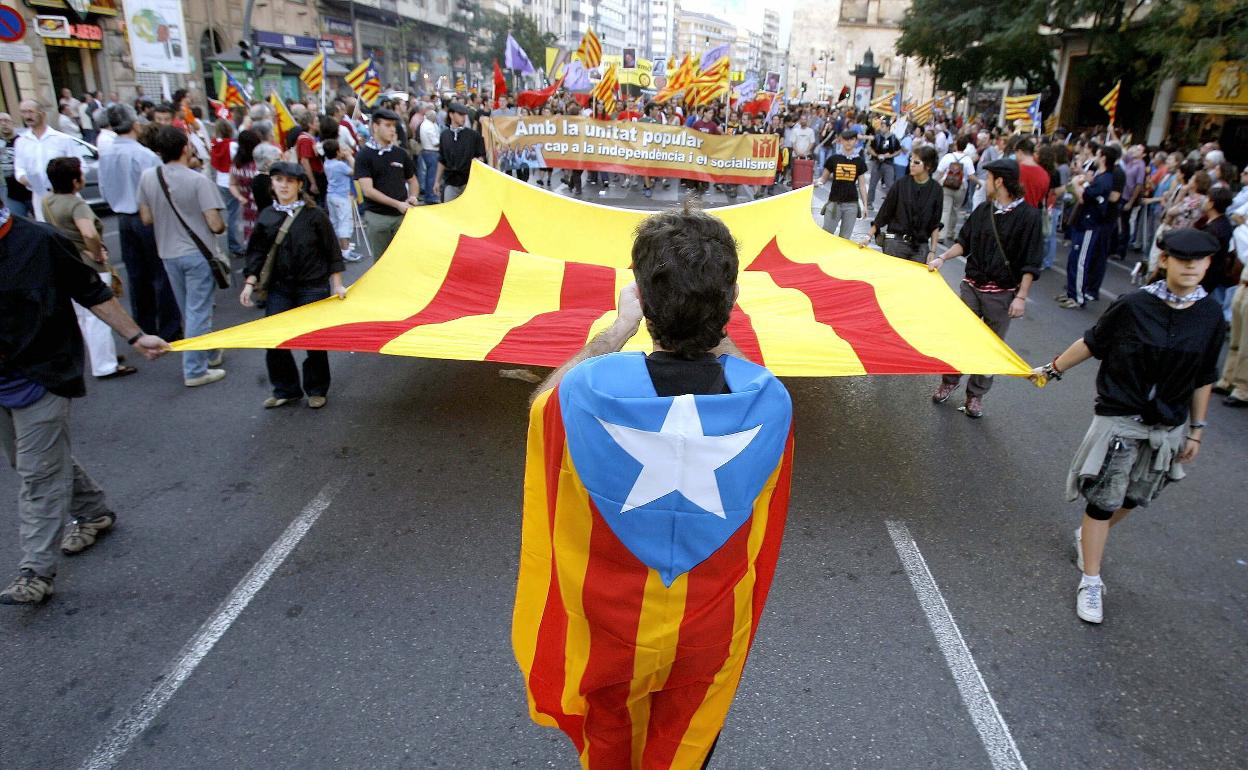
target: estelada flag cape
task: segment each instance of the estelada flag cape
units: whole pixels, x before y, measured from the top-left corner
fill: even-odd
[[[258,348],[320,349],[558,367],[614,320],[618,292],[634,279],[629,268],[636,227],[650,213],[587,203],[546,191],[475,162],[466,191],[451,203],[410,209],[385,255],[351,286],[346,301],[333,298],[176,343],[173,349]],[[964,373],[1028,375],[1031,368],[971,312],[943,280],[920,264],[883,255],[827,233],[811,218],[812,187],[761,200],[707,211],[725,223],[738,243],[740,296],[726,331],[746,356],[780,376],[831,376]],[[644,325],[624,350],[651,350],[651,343]]]
[[[588,360],[570,371],[556,390],[541,395],[532,406],[528,433],[521,551],[512,636],[514,653],[526,683],[530,716],[539,724],[558,728],[570,737],[584,768],[699,769],[723,725],[744,668],[775,569],[788,505],[792,462],[791,401],[782,384],[764,368],[732,356],[721,357],[730,394],[657,397],[642,353],[618,353]]]

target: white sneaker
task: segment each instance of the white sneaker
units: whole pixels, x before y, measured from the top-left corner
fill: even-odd
[[[1076,601],[1076,612],[1079,618],[1089,623],[1100,624],[1103,620],[1103,598],[1106,591],[1103,583],[1094,585],[1081,583],[1077,590]]]
[[[363,257],[360,253],[354,251],[350,251],[341,255],[344,261],[353,263],[361,261]]]
[[[222,369],[210,369],[206,370],[204,374],[193,378],[185,379],[184,384],[188,387],[196,387],[206,385],[223,379],[226,375],[226,371]]]
[[[207,363],[208,367],[213,368],[220,367],[224,360],[224,349],[217,349],[212,352]]]
[[[1084,571],[1084,559],[1082,549],[1082,527],[1077,527],[1074,533],[1074,542],[1075,558],[1076,564],[1081,573]]]

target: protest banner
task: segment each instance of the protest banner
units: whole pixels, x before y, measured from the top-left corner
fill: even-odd
[[[481,119],[490,164],[505,169],[521,165],[537,168],[577,169],[686,179],[723,184],[772,184],[779,151],[779,137],[770,134],[718,136],[683,127],[655,123],[604,121],[574,116],[554,115]]]

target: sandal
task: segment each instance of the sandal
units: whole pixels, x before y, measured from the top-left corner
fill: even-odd
[[[134,367],[125,365],[119,365],[114,372],[97,377],[97,379],[102,380],[118,378],[134,374],[138,372],[138,369]]]

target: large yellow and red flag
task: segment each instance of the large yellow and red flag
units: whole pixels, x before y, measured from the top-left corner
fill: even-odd
[[[353,285],[347,300],[330,299],[174,344],[174,349],[281,348],[379,352],[396,355],[558,366],[614,320],[617,293],[632,280],[630,265],[634,230],[647,212],[595,205],[553,194],[476,163],[464,195],[449,204],[411,209],[385,255]],[[828,234],[811,218],[811,189],[804,188],[773,198],[709,211],[727,224],[740,246],[740,298],[727,331],[747,357],[782,376],[968,373],[1028,375],[1030,367],[968,310],[942,279],[918,263],[888,257]],[[651,343],[644,326],[624,350],[650,350]]]
[[[288,149],[285,144],[287,132],[297,124],[291,113],[277,92],[270,92],[269,102],[275,114],[274,121],[274,132],[276,141],[284,150]]]
[[[602,47],[600,41],[591,28],[588,27],[573,57],[582,61],[587,69],[598,67],[602,60]]]
[[[322,86],[324,75],[325,61],[324,52],[318,53],[300,73],[299,78],[311,91],[316,92],[320,90]]]
[[[673,72],[668,75],[666,83],[656,96],[654,101],[664,102],[688,88],[692,83],[697,73],[697,64],[691,58],[690,54],[686,53],[679,65]]]
[[[603,75],[601,79],[594,87],[591,92],[592,97],[603,104],[605,112],[609,113],[614,110],[616,102],[615,94],[618,84],[617,68],[615,64],[611,64]]]

